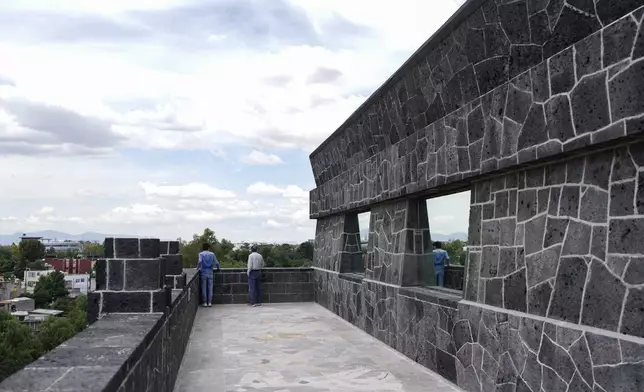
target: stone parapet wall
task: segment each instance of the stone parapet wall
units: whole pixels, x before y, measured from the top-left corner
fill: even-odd
[[[0,392],[89,391],[114,392],[172,392],[184,352],[187,345],[198,306],[198,277],[193,270],[188,270],[188,284],[161,313],[143,314],[131,313],[107,314],[83,331],[0,383]]]
[[[398,287],[371,280],[352,279],[331,271],[316,269],[314,273],[315,289],[315,301],[339,316],[422,365],[434,371],[468,391],[644,391],[644,339],[538,316],[462,300],[459,296],[431,289]]]
[[[407,128],[416,122],[410,118],[405,131],[397,130],[395,141],[374,149],[360,132],[349,132],[355,140],[335,139],[323,147],[355,152],[354,160],[343,156],[344,152],[328,154],[322,159],[318,152],[312,156],[312,162],[319,160],[334,170],[334,175],[310,192],[310,218],[318,218],[346,211],[364,209],[370,205],[416,193],[437,194],[461,187],[481,176],[575,153],[622,138],[641,136],[644,126],[644,36],[642,25],[644,1],[622,1],[602,0],[597,3],[598,18],[594,9],[582,10],[563,2],[549,2],[561,12],[537,11],[530,19],[536,26],[556,22],[554,29],[563,35],[555,40],[557,51],[550,52],[535,44],[512,44],[517,52],[507,56],[495,56],[489,60],[512,59],[486,77],[507,71],[507,64],[518,64],[521,72],[509,74],[487,91],[479,88],[481,82],[471,75],[458,75],[466,70],[473,73],[471,66],[453,74],[450,82],[436,86],[429,80],[436,75],[444,75],[440,65],[449,66],[449,56],[437,56],[442,61],[425,77],[414,77],[419,71],[408,75],[396,91],[388,93],[393,101],[405,100],[405,105],[417,105],[418,96],[409,96],[410,89],[422,95],[422,89],[431,89],[437,100],[445,102],[457,99],[433,121],[422,121],[415,129]],[[545,2],[519,1],[500,6],[492,13],[495,27],[507,11],[508,23],[526,20],[501,34],[530,39],[527,8]],[[497,48],[488,23],[477,27],[469,25],[467,34],[481,36],[467,52],[473,55],[487,44],[484,34],[491,34],[490,49]],[[454,55],[457,43],[443,48]],[[362,123],[378,122],[374,113]],[[411,113],[412,109],[396,110],[391,113]],[[313,162],[314,173],[322,166]]]
[[[313,302],[313,291],[312,268],[267,268],[263,270],[264,279],[261,286],[262,294],[262,302],[267,303],[298,302]],[[249,290],[247,269],[222,269],[214,275],[215,281],[213,304],[244,304],[249,303]]]

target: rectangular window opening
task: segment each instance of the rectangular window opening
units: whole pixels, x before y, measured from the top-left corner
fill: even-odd
[[[345,263],[346,267],[343,272],[353,274],[364,275],[367,263],[367,254],[369,239],[370,212],[368,211],[353,216],[354,221],[350,223],[352,233],[347,233],[349,236],[345,256],[349,259]]]
[[[470,208],[470,190],[445,196],[431,198],[426,201],[431,241],[431,250],[428,254],[427,263],[432,263],[434,268],[424,268],[421,280],[424,287],[438,287],[451,290],[462,291],[465,283],[465,275],[468,253],[469,214]]]

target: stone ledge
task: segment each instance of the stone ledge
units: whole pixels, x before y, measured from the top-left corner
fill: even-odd
[[[172,307],[164,307],[165,313],[140,314],[132,313],[114,313],[106,315],[83,331],[0,383],[0,392],[89,391],[111,392],[146,391],[172,392],[178,371],[189,337],[197,308],[198,280],[192,270],[185,270],[190,279],[185,289],[173,292]]]
[[[458,308],[458,303],[462,300],[462,296],[458,294],[458,291],[438,288],[412,287],[401,287],[398,291],[399,295],[401,295],[414,298],[418,300],[456,309]]]
[[[350,281],[354,283],[362,283],[365,278],[365,274],[349,273],[341,273],[338,275],[339,279]]]

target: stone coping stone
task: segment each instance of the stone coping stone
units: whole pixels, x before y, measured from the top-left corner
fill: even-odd
[[[356,283],[362,283],[365,278],[365,274],[353,273],[341,273],[337,276],[341,279],[349,281]]]
[[[262,269],[262,271],[275,273],[278,272],[289,272],[312,271],[315,269],[312,267],[292,267],[288,268],[278,267],[268,267]],[[247,272],[246,268],[221,268],[219,273]]]
[[[443,288],[417,287],[400,287],[397,292],[401,295],[411,297],[423,301],[433,303],[438,305],[456,309],[458,308],[458,304],[462,299],[462,292]]]
[[[0,392],[75,391],[94,391],[115,390],[129,371],[139,360],[147,347],[163,324],[163,314],[109,314],[86,329],[11,376],[0,385]]]

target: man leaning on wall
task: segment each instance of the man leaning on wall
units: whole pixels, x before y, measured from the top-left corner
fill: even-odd
[[[264,267],[264,260],[261,254],[259,254],[257,245],[252,245],[251,249],[251,253],[248,257],[248,266],[247,271],[249,283],[249,306],[261,306],[261,288],[262,270]]]

